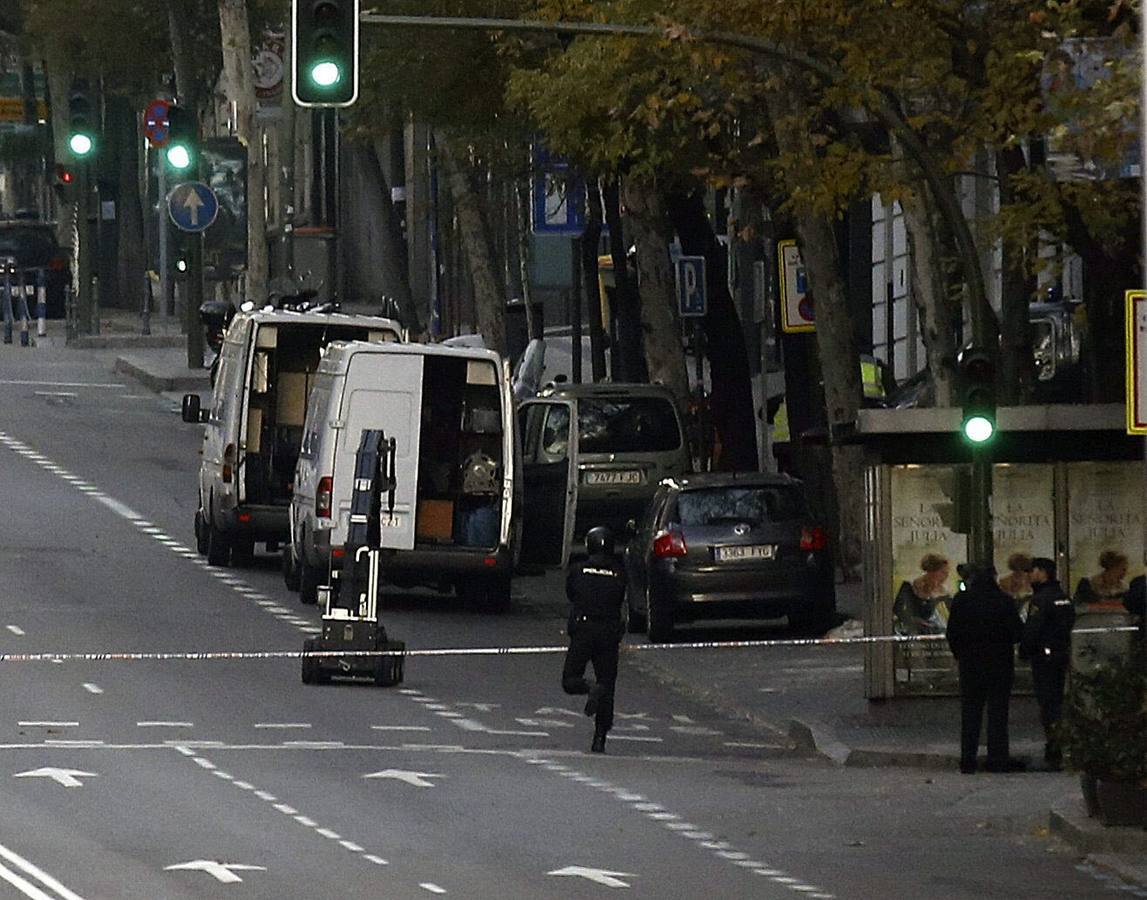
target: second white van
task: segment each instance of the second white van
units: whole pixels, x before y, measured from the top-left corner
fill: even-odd
[[[330,344],[316,372],[305,421],[290,513],[291,542],[284,558],[284,578],[305,603],[315,603],[318,585],[328,582],[331,565],[340,559],[349,525],[356,451],[364,429],[380,429],[397,442],[395,469],[397,483],[394,513],[386,523],[388,547],[401,549],[388,556],[384,578],[395,585],[452,588],[477,607],[493,610],[507,607],[518,546],[514,514],[520,479],[515,477],[519,458],[516,452],[510,379],[500,356],[490,350],[432,345],[347,342]]]

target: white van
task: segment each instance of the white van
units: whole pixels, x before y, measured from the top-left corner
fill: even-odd
[[[213,565],[250,564],[256,542],[267,542],[270,553],[289,538],[288,515],[295,468],[302,440],[306,403],[323,348],[331,341],[362,340],[397,343],[403,336],[401,324],[389,318],[322,312],[269,309],[236,313],[227,331],[219,358],[210,410],[201,410],[197,393],[184,396],[183,421],[205,423],[198,487],[199,503],[195,518],[197,546]]]
[[[287,586],[299,590],[303,603],[315,603],[317,585],[327,583],[331,564],[343,551],[349,525],[356,452],[364,429],[380,429],[397,441],[395,471],[397,483],[394,514],[386,523],[386,546],[400,551],[387,557],[384,579],[400,586],[427,585],[456,591],[477,606],[493,610],[508,606],[512,571],[516,563],[515,492],[521,489],[513,423],[513,404],[508,368],[497,353],[485,349],[413,344],[352,343],[331,344],[318,368],[308,408],[291,507],[291,544],[283,563]]]

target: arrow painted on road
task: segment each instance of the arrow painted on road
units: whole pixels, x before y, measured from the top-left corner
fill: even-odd
[[[239,883],[243,880],[234,873],[238,871],[266,871],[265,867],[245,864],[229,863],[223,863],[218,861],[201,859],[165,867],[165,871],[183,870],[190,871],[201,871],[211,875],[218,881],[222,883]]]
[[[199,211],[204,205],[203,201],[199,196],[196,190],[193,187],[188,193],[182,205],[190,212],[191,224],[196,227],[199,222]]]
[[[628,873],[578,866],[567,866],[567,867],[546,873],[553,876],[570,876],[581,877],[599,884],[613,888],[627,888],[631,886],[620,878],[637,877],[634,873]]]
[[[77,770],[48,767],[15,774],[13,777],[22,778],[51,778],[62,786],[70,788],[84,786],[78,778],[85,777],[98,777],[97,773],[93,773]]]
[[[364,775],[363,777],[369,779],[375,779],[388,778],[402,781],[412,786],[429,788],[436,786],[426,779],[444,777],[443,775],[432,773],[425,773],[394,769],[389,769]]]

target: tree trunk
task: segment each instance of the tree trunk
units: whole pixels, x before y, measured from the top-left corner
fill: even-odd
[[[640,314],[645,361],[650,381],[666,385],[674,394],[679,405],[683,406],[689,394],[685,355],[680,338],[680,330],[675,311],[675,284],[668,252],[668,228],[663,216],[655,183],[629,176],[623,186],[625,212],[630,234],[635,243],[640,287]]]
[[[248,250],[245,298],[261,302],[267,296],[268,256],[264,194],[266,179],[260,128],[255,119],[256,99],[253,78],[252,45],[246,0],[219,0],[219,14],[223,53],[225,81],[228,89],[228,99],[235,104],[238,137],[247,146]]]
[[[481,197],[461,156],[460,150],[442,130],[435,130],[434,138],[457,219],[459,234],[475,294],[475,328],[482,336],[487,347],[505,354],[505,333],[504,314],[506,294],[486,217],[482,208]]]
[[[840,428],[849,426],[857,420],[862,392],[859,357],[853,333],[832,223],[823,215],[798,206],[793,212],[811,293],[815,299],[817,348],[823,377],[827,421],[830,437]],[[838,520],[838,563],[847,575],[862,561],[861,548],[863,501],[863,456],[860,447],[832,443],[832,465]],[[770,112],[779,149],[784,153],[807,157],[813,152],[807,133],[796,124],[803,120],[802,98],[796,91],[771,95]]]
[[[631,270],[627,256],[623,223],[620,206],[620,187],[616,178],[602,181],[602,198],[605,220],[610,232],[610,249],[613,266],[615,288],[612,300],[611,317],[615,323],[616,341],[611,354],[612,375],[613,381],[630,382],[644,382],[648,380],[648,373],[644,363],[644,353],[641,332],[641,316],[640,299],[634,274]]]
[[[926,353],[928,370],[934,387],[936,407],[951,407],[956,401],[957,350],[954,327],[959,318],[959,310],[952,301],[950,286],[944,266],[944,251],[939,224],[927,185],[920,181],[915,193],[905,195],[901,199],[913,272],[913,300],[918,310],[918,321]]]
[[[671,192],[665,199],[667,209],[685,255],[704,255],[706,262],[706,286],[708,309],[704,324],[708,350],[711,390],[709,409],[721,448],[715,468],[725,471],[756,471],[759,463],[753,407],[752,384],[743,326],[728,288],[726,255],[716,236],[704,209],[704,198],[699,190],[687,192]]]

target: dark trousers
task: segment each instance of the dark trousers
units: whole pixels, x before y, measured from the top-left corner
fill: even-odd
[[[562,687],[567,694],[582,695],[589,693],[591,685],[585,677],[586,666],[592,662],[596,682],[602,689],[595,718],[595,731],[604,734],[612,728],[614,712],[614,693],[618,667],[620,636],[620,626],[615,623],[604,623],[589,621],[577,621],[576,617],[571,619],[569,631],[570,641],[562,672]]]
[[[970,658],[959,662],[959,677],[961,697],[961,763],[967,765],[974,764],[977,756],[984,709],[987,705],[987,758],[989,763],[1005,764],[1009,758],[1008,717],[1010,696],[1014,673],[1013,665],[1001,665],[997,660],[990,663]]]
[[[1058,744],[1054,738],[1053,727],[1061,718],[1064,693],[1069,662],[1067,659],[1053,659],[1045,660],[1034,657],[1031,662],[1034,690],[1040,710],[1041,723],[1045,733],[1049,752],[1053,755],[1058,749]]]

